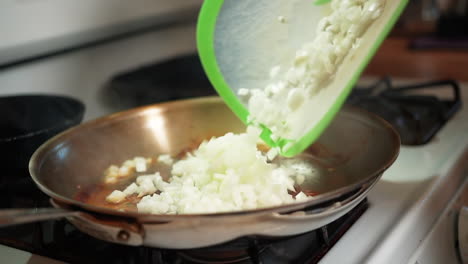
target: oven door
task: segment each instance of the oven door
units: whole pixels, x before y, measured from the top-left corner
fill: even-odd
[[[423,241],[413,256],[408,263],[411,264],[428,264],[451,263],[468,263],[468,176],[468,169],[464,169],[465,181],[449,204],[444,212],[439,218],[428,235]]]

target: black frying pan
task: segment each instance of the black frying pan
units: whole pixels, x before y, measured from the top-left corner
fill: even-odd
[[[0,97],[0,159],[3,161],[1,167],[3,172],[0,177],[2,184],[6,181],[8,177],[24,177],[29,178],[28,163],[31,156],[36,149],[47,140],[53,136],[81,122],[84,114],[85,108],[84,104],[77,100],[69,97],[52,95],[18,95],[10,96]]]

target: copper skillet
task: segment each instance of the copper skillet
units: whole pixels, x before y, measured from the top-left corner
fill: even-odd
[[[322,173],[317,180],[300,187],[320,194],[305,202],[255,210],[228,213],[192,215],[152,215],[118,211],[85,203],[76,197],[77,193],[94,187],[102,182],[103,172],[110,164],[118,164],[134,156],[153,156],[165,153],[175,155],[202,139],[222,135],[228,132],[242,132],[245,128],[218,97],[207,97],[142,107],[115,114],[85,123],[61,133],[44,144],[35,152],[30,161],[30,173],[37,186],[49,196],[55,208],[26,210],[4,210],[0,214],[0,226],[61,217],[66,217],[79,229],[100,239],[131,245],[143,245],[167,248],[191,248],[212,245],[246,235],[284,236],[306,232],[324,225],[340,217],[358,204],[383,173],[397,159],[400,143],[399,136],[389,124],[375,115],[353,108],[344,108],[317,142],[305,152],[321,163]]]

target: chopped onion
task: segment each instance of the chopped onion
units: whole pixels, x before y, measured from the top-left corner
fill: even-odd
[[[305,177],[312,177],[316,174],[310,165],[299,159],[275,162],[270,162],[268,155],[273,155],[274,151],[266,154],[257,149],[258,136],[255,129],[249,133],[237,134],[229,133],[223,136],[203,142],[198,148],[183,159],[173,163],[171,173],[172,175],[168,182],[164,181],[159,173],[138,176],[135,182],[129,185],[123,192],[115,191],[106,199],[110,202],[117,203],[123,201],[114,197],[137,195],[142,198],[137,206],[139,212],[157,214],[178,214],[211,213],[243,210],[274,206],[305,200],[309,198],[302,193],[294,198],[293,194],[295,190],[294,186],[298,177],[303,181]]]
[[[110,202],[111,203],[119,203],[125,200],[126,196],[127,195],[123,192],[118,190],[114,190],[111,194],[106,197],[106,201]]]

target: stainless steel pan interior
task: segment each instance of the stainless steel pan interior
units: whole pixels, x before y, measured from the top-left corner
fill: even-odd
[[[178,101],[134,109],[104,117],[75,127],[53,138],[40,147],[31,158],[29,167],[32,177],[40,189],[56,200],[81,209],[102,214],[131,217],[140,222],[148,223],[198,217],[225,217],[242,214],[258,214],[276,212],[282,213],[321,205],[345,194],[359,189],[363,184],[371,182],[395,161],[399,151],[399,136],[389,124],[372,114],[353,108],[344,108],[316,143],[305,152],[310,155],[322,165],[322,173],[317,180],[303,188],[319,193],[316,198],[306,202],[271,208],[239,212],[207,215],[148,215],[135,213],[127,213],[85,203],[76,198],[77,193],[94,187],[102,182],[104,170],[111,164],[120,164],[124,161],[135,156],[153,157],[160,154],[176,155],[191,147],[195,147],[201,140],[231,132],[243,132],[245,127],[217,96],[195,99]]]

